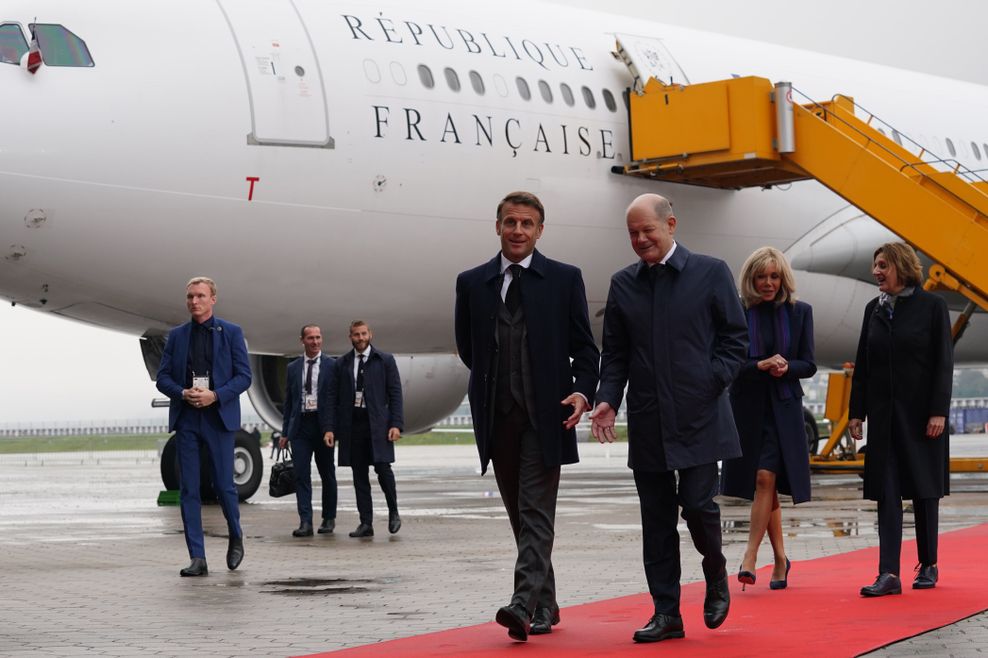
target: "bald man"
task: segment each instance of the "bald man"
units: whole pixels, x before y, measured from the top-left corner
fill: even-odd
[[[696,549],[703,555],[702,566],[707,586],[703,615],[707,628],[718,628],[726,619],[730,603],[725,559],[721,549],[720,510],[713,497],[718,493],[718,461],[742,454],[727,392],[748,352],[746,322],[731,272],[724,261],[690,252],[674,240],[677,220],[667,199],[653,193],[637,197],[626,211],[631,246],[640,260],[612,276],[605,312],[600,381],[591,429],[599,442],[613,441],[615,416],[628,381],[629,466],[633,471],[641,506],[645,570],[655,614],[632,638],[638,643],[685,637],[679,608],[681,572],[677,515],[680,507]]]

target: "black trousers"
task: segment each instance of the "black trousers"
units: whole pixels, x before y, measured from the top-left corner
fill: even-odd
[[[898,463],[894,449],[889,452],[889,467],[884,474],[882,497],[878,502],[878,528],[880,548],[879,573],[900,574],[903,515]],[[912,499],[917,543],[918,561],[924,565],[937,564],[938,534],[939,498]]]
[[[491,454],[499,491],[509,519],[516,542],[517,556],[514,573],[514,590],[511,603],[524,606],[531,616],[537,607],[545,607],[554,611],[558,609],[551,555],[554,539],[554,522],[560,474],[560,466],[548,467],[544,464],[539,437],[522,408],[516,405],[510,413],[496,416],[494,427],[494,441]]]
[[[291,438],[292,455],[297,487],[296,493],[298,514],[301,522],[311,524],[313,520],[311,464],[314,455],[317,469],[322,483],[322,506],[321,515],[323,519],[335,519],[337,511],[337,485],[334,461],[334,449],[325,445],[316,412],[302,413],[298,436]]]
[[[360,523],[369,525],[373,524],[373,509],[369,476],[369,467],[373,465],[390,513],[397,513],[396,480],[390,463],[374,463],[369,421],[366,411],[353,410],[350,457],[356,500]]]
[[[651,472],[635,470],[634,477],[640,501],[643,532],[643,557],[646,576],[656,613],[679,615],[681,565],[677,514],[680,506],[695,548],[703,556],[702,567],[706,582],[713,583],[726,576],[726,560],[721,550],[722,544],[719,506],[714,500],[719,484],[717,463],[712,463],[678,470],[678,492],[677,487],[677,471]]]

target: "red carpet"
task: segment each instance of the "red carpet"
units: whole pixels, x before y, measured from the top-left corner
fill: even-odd
[[[716,657],[768,655],[854,656],[954,622],[988,609],[988,569],[983,568],[984,555],[988,555],[988,524],[941,535],[939,548],[940,580],[935,590],[911,590],[915,542],[903,542],[903,595],[868,599],[859,596],[858,588],[875,580],[878,556],[877,548],[793,563],[788,590],[769,591],[770,567],[757,571],[758,584],[742,592],[735,576],[731,575],[732,608],[726,623],[718,630],[708,630],[702,622],[703,583],[693,583],[682,587],[682,606],[686,639],[668,640],[655,645],[634,645],[631,633],[648,619],[652,611],[650,596],[641,594],[565,608],[561,612],[562,622],[551,635],[531,637],[526,644],[511,642],[503,628],[492,622],[317,655],[324,656],[519,656],[524,653],[541,656],[597,656],[638,653],[645,655],[660,651],[663,656],[705,656]],[[627,568],[641,570],[641,564],[629,564]],[[492,601],[492,614],[499,602]]]

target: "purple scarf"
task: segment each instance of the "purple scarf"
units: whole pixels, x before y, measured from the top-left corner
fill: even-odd
[[[790,304],[784,303],[775,306],[775,311],[772,315],[774,327],[774,345],[767,345],[764,333],[761,327],[762,320],[761,315],[758,311],[760,304],[746,309],[749,339],[749,347],[748,354],[749,358],[760,358],[776,353],[788,358],[791,347],[791,315]],[[788,383],[780,379],[775,382],[777,391],[781,399],[788,399],[792,397],[792,392]]]

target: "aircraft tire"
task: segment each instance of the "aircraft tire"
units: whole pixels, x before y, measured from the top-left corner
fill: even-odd
[[[260,447],[259,434],[256,430],[251,434],[240,429],[235,435],[234,456],[234,479],[240,502],[249,499],[259,489],[263,474],[263,460]],[[180,471],[178,463],[176,441],[173,433],[166,443],[161,455],[160,473],[164,487],[169,490],[178,490],[180,486]],[[200,494],[203,501],[216,501],[216,495],[212,485],[211,460],[204,446],[200,453]]]
[[[819,438],[819,433],[816,420],[812,413],[808,409],[803,408],[804,427],[806,436],[808,451],[809,455],[813,455],[817,453]]]

